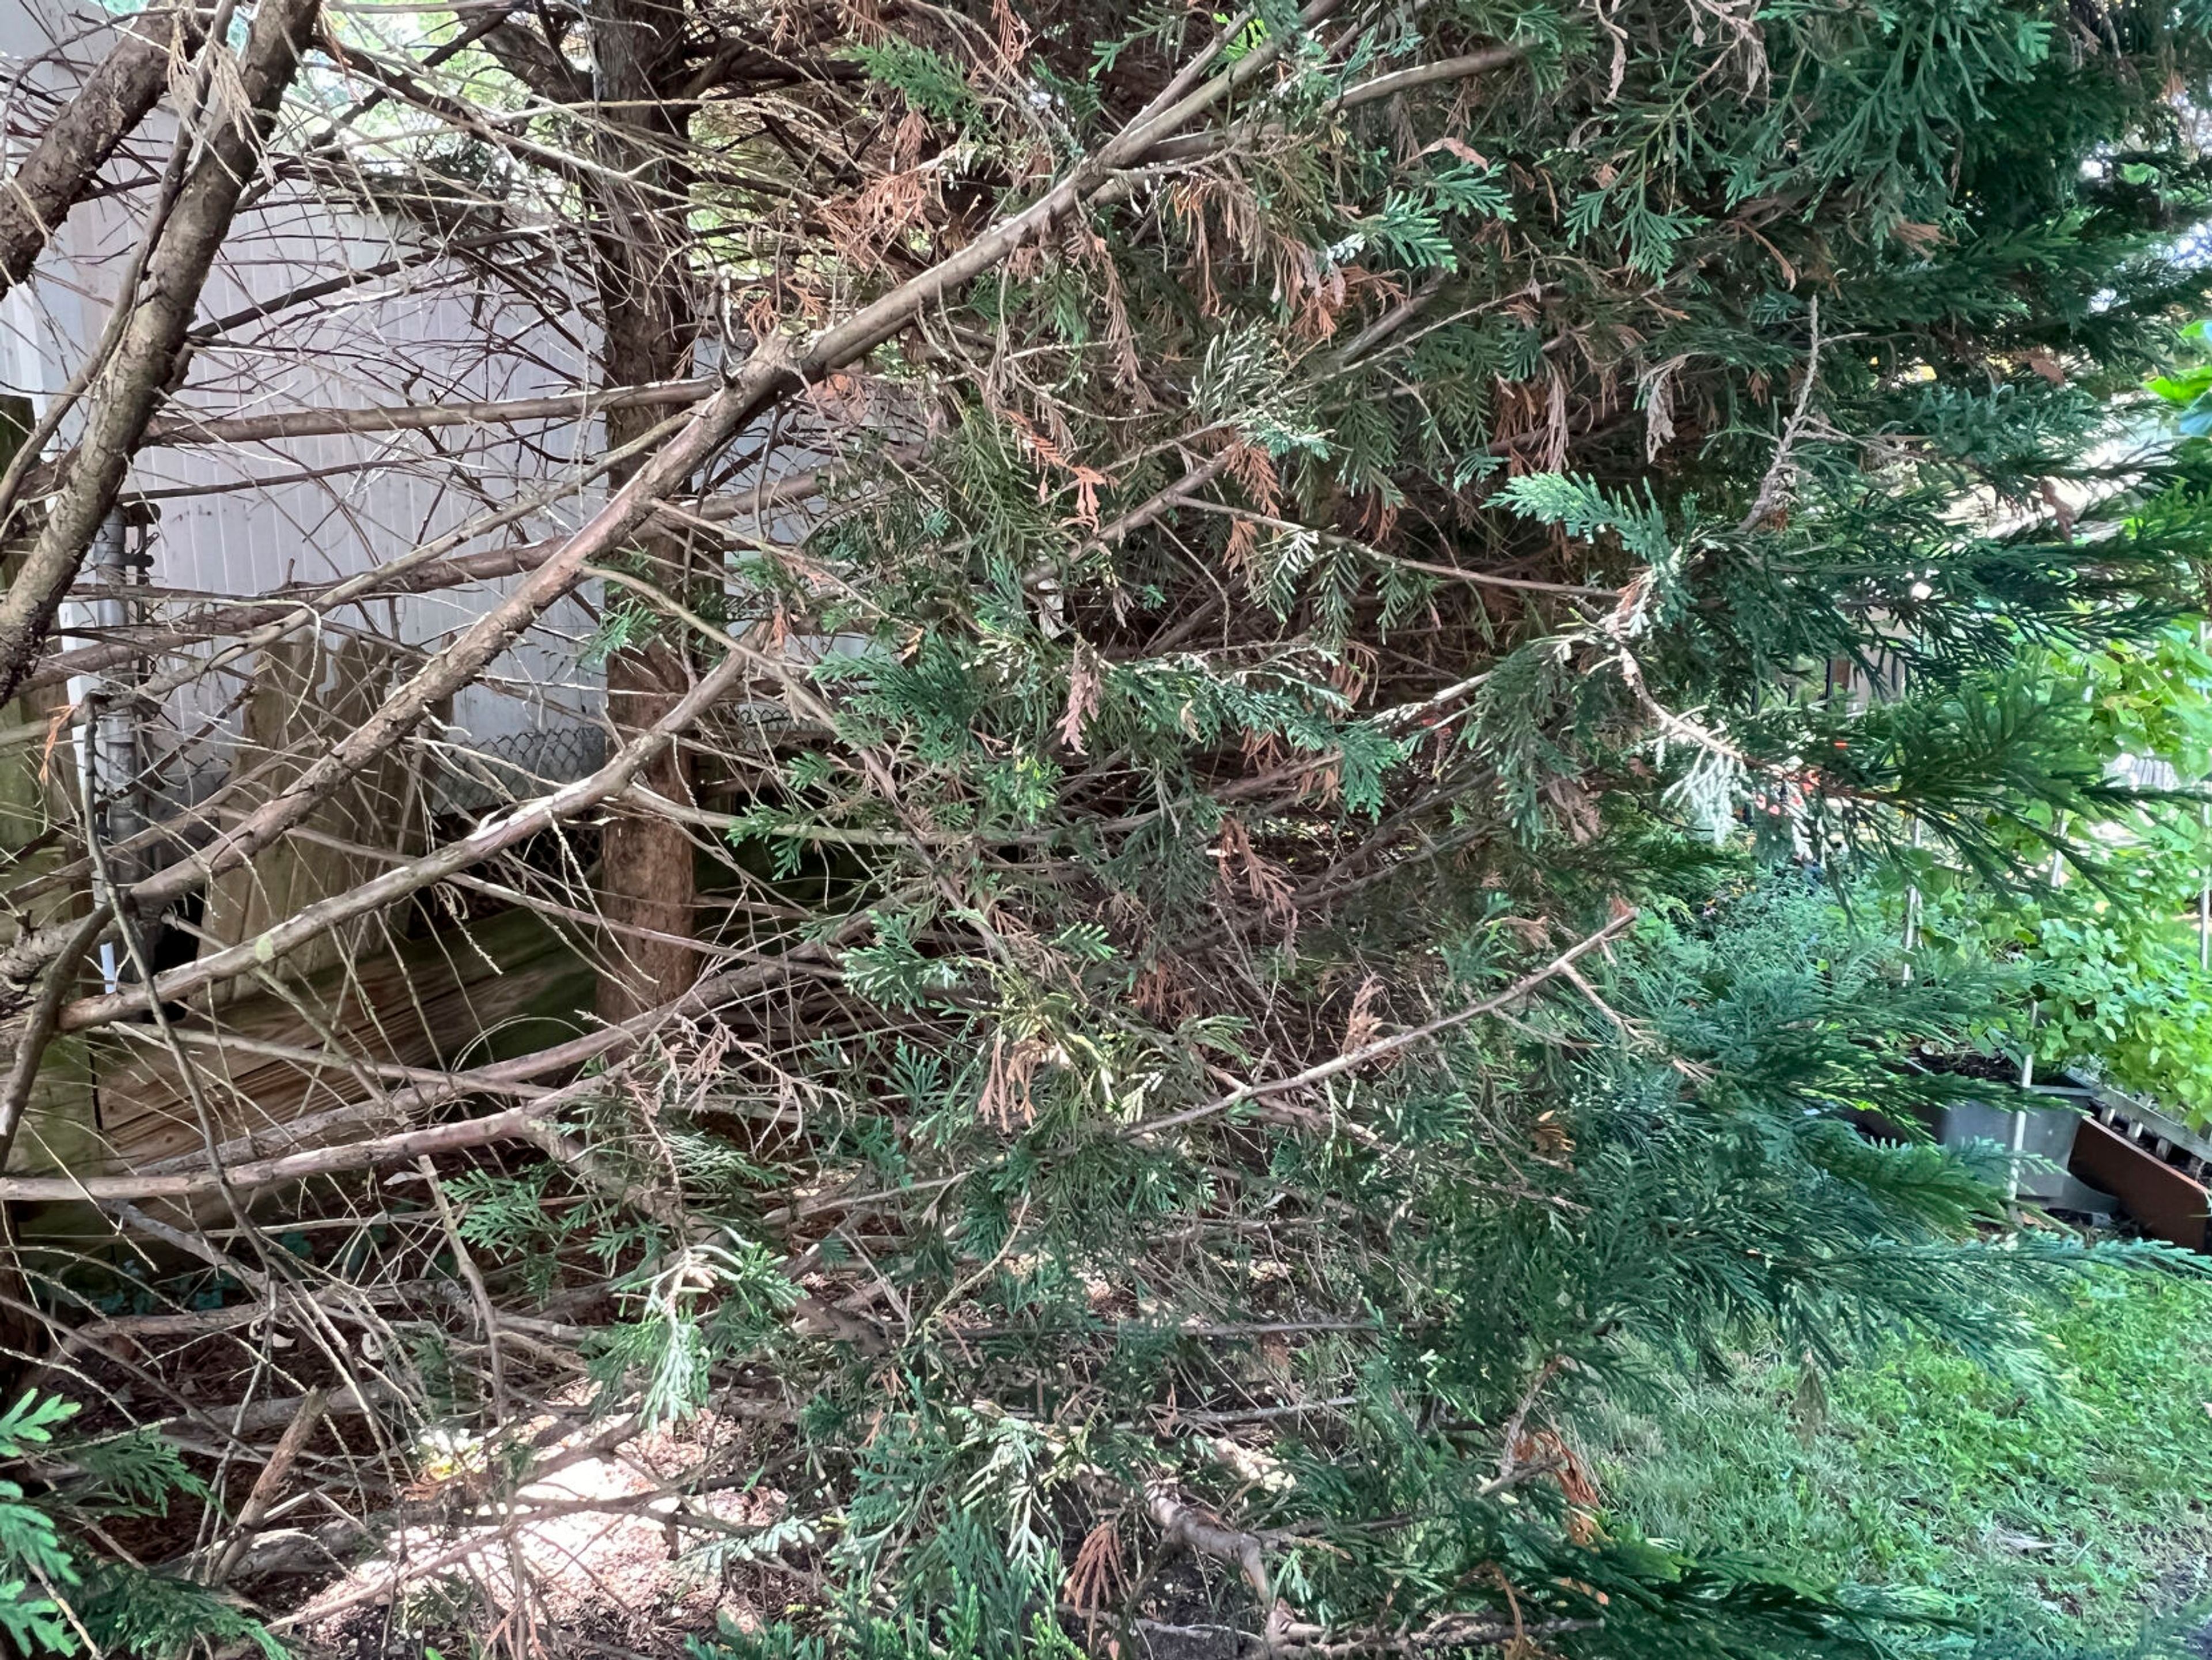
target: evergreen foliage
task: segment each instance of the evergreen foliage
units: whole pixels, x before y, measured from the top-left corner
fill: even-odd
[[[584,664],[746,660],[751,702],[700,723],[732,768],[681,812],[744,873],[762,938],[799,963],[776,1008],[653,1028],[638,1064],[538,1134],[552,1161],[446,1176],[449,1254],[497,1365],[490,1302],[590,1287],[615,1315],[585,1346],[597,1402],[651,1426],[719,1406],[750,1426],[698,1480],[757,1491],[773,1519],[712,1533],[702,1566],[781,1578],[775,1617],[701,1645],[702,1660],[997,1660],[1091,1654],[1699,1660],[1881,1656],[1927,1615],[1832,1574],[1643,1536],[1578,1450],[1593,1426],[1779,1352],[1813,1382],[1917,1340],[2026,1388],[2049,1358],[2033,1317],[2104,1267],[2183,1273],[2178,1257],[2018,1224],[1990,1176],[1928,1144],[1922,1118],[1971,1085],[1924,1061],[1992,1039],[2027,982],[1990,959],[2055,853],[2107,899],[2134,882],[2112,842],[2201,852],[2198,794],[2123,784],[2103,681],[2182,649],[2212,567],[2212,449],[2145,435],[2160,398],[2202,423],[2191,323],[2212,308],[2212,273],[2191,249],[2212,184],[2195,127],[2212,78],[2212,7],[2199,0],[1471,0],[1354,8],[963,3],[842,11],[826,62],[856,149],[752,135],[675,185],[689,258],[732,335],[797,334],[912,279],[1070,175],[1088,182],[1062,221],[920,311],[860,369],[806,389],[818,412],[882,401],[843,432],[826,514],[797,551],[746,538],[683,593],[657,592],[665,549],[622,552]],[[0,1627],[21,1646],[270,1643],[245,1614],[182,1582],[80,1564],[64,1499],[0,1491]],[[1097,162],[1216,27],[1231,96],[1186,130]],[[476,71],[507,137],[581,149],[566,99],[519,97],[496,52]],[[106,1503],[149,1504],[186,1479],[152,1442],[86,1452]],[[460,1416],[500,1411],[491,1378],[453,1367],[421,1392]],[[1910,962],[1881,912],[1882,882],[1935,940]],[[31,1401],[0,1426],[19,1457],[52,1426]],[[801,168],[830,180],[814,213],[787,212]],[[703,146],[717,119],[705,99],[670,117]]]
[[[581,1120],[599,1171],[552,1220],[544,1173],[456,1183],[468,1236],[495,1271],[599,1251],[629,1318],[598,1368],[658,1415],[773,1389],[790,1408],[769,1461],[784,1515],[716,1559],[804,1565],[800,1606],[712,1652],[764,1657],[1431,1652],[1659,1657],[1875,1655],[1915,1614],[1841,1587],[1643,1539],[1591,1483],[1577,1426],[1774,1347],[1825,1373],[1914,1333],[2017,1377],[2043,1357],[2027,1310],[2093,1260],[2063,1235],[2013,1229],[1996,1186],[1924,1141],[1917,1114],[1964,1086],[1918,1059],[1988,1036],[2006,993],[1971,962],[1911,975],[1820,878],[2026,885],[2062,846],[2093,866],[2097,824],[2195,811],[2120,786],[2068,663],[2131,650],[2199,605],[2212,514],[2203,454],[2136,441],[2142,380],[2181,361],[2212,283],[2183,246],[2212,182],[2191,130],[2212,51],[2203,6],[2001,0],[1584,5],[1459,0],[1316,21],[1268,4],[1231,26],[1228,54],[1278,52],[1238,105],[1131,176],[1118,198],[923,319],[881,371],[927,428],[919,452],[864,437],[801,570],[748,550],[712,597],[723,627],[805,625],[842,642],[787,690],[805,726],[745,788],[728,840],[830,929],[864,924],[773,1054],[670,1046],[656,1120]],[[1017,203],[1126,120],[1196,41],[1195,14],[1090,7],[1000,21],[916,10],[854,44],[860,98],[907,135],[913,198]],[[867,294],[965,233],[886,197],[815,271],[776,269],[775,293]],[[732,286],[757,283],[738,192],[716,205]]]
[[[161,1514],[177,1494],[204,1500],[209,1490],[185,1466],[176,1447],[150,1430],[113,1435],[57,1436],[79,1408],[62,1396],[32,1390],[0,1414],[0,1460],[36,1483],[0,1478],[0,1631],[22,1653],[114,1653],[158,1660],[201,1643],[251,1644],[270,1660],[281,1660],[288,1652],[260,1621],[197,1583],[142,1568],[112,1554],[98,1523],[118,1516]]]

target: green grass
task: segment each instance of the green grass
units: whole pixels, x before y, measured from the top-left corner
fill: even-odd
[[[1921,1651],[1986,1655],[2130,1652],[2152,1631],[2212,1602],[2212,1281],[2113,1272],[2095,1277],[2043,1326],[2053,1348],[2049,1384],[2030,1394],[1996,1378],[1957,1355],[1921,1344],[1807,1392],[1796,1366],[1770,1363],[1729,1384],[1685,1388],[1670,1410],[1604,1424],[1589,1449],[1612,1515],[1686,1548],[1753,1554],[1795,1578],[1900,1592],[1968,1627],[1924,1639]]]

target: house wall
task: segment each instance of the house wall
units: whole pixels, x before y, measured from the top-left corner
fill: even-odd
[[[154,621],[203,597],[236,597],[367,571],[495,507],[542,494],[545,508],[455,549],[460,552],[550,535],[589,514],[597,494],[580,476],[600,447],[596,421],[230,444],[149,447],[133,465],[125,500],[154,520],[143,531],[150,598],[132,610]],[[440,258],[229,331],[198,350],[167,414],[217,417],[295,410],[538,397],[590,386],[588,334],[568,296],[582,290],[554,261],[534,261],[530,275],[544,306],[455,259]],[[24,394],[41,413],[90,355],[106,320],[176,128],[159,112],[106,173],[112,187],[61,227],[33,280],[0,301],[0,392]],[[331,277],[425,254],[435,234],[403,218],[361,210],[332,189],[298,179],[275,182],[238,221],[202,296],[201,326]],[[579,775],[598,756],[600,678],[578,657],[592,623],[584,608],[567,603],[509,653],[486,682],[459,694],[447,742],[560,778]],[[96,12],[0,0],[0,71],[15,152],[45,119],[39,93],[66,91],[112,39]],[[201,795],[224,775],[240,722],[242,680],[232,672],[178,691],[141,734],[154,806]],[[511,579],[338,612],[331,625],[415,647],[431,646],[489,606]],[[81,605],[63,619],[81,630],[94,619]],[[57,445],[73,441],[81,417],[64,419]]]

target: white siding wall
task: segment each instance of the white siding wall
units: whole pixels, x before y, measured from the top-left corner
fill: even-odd
[[[598,449],[596,423],[149,448],[134,466],[128,490],[156,509],[149,581],[153,589],[236,597],[368,570],[494,507],[544,492],[556,498],[542,512],[465,544],[463,550],[550,534],[589,512],[594,492],[576,477]],[[199,353],[171,412],[219,417],[289,410],[544,396],[590,385],[583,319],[574,312],[550,320],[499,282],[440,261],[378,279],[237,329]],[[106,173],[124,187],[81,207],[61,230],[32,282],[0,301],[0,389],[28,394],[42,411],[96,343],[139,229],[148,181],[167,151],[173,127],[157,116]],[[345,271],[364,271],[421,249],[412,228],[320,200],[308,185],[281,183],[239,222],[203,297],[201,320],[218,319]],[[478,747],[571,776],[597,752],[598,677],[580,668],[576,651],[589,619],[570,603],[501,660],[491,681],[462,693],[453,716]],[[0,0],[0,82],[8,95],[10,164],[45,118],[35,91],[74,84],[50,58],[58,38],[81,64],[98,57],[111,39],[104,27],[74,32],[56,25],[57,6]],[[235,679],[211,678],[172,701],[169,741],[185,744],[164,794],[185,794],[222,769],[221,734],[234,727]],[[331,622],[426,646],[481,613],[494,595],[482,585],[338,614]],[[562,273],[538,270],[537,280],[558,292]]]

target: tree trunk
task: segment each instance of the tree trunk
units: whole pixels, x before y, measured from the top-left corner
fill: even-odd
[[[680,11],[648,0],[597,0],[591,14],[594,98],[607,171],[598,191],[593,247],[604,325],[602,384],[615,388],[676,379],[688,372],[692,334],[683,215],[673,198],[685,183],[666,158],[679,150],[685,119],[662,101],[654,79],[680,46]],[[599,908],[610,924],[597,1006],[603,1018],[617,1022],[682,994],[698,971],[698,953],[679,944],[695,932],[696,871],[692,845],[685,827],[665,818],[624,811],[608,822],[602,842]],[[619,740],[626,743],[661,720],[680,698],[690,676],[680,637],[660,618],[654,635],[611,654],[607,665],[607,714]],[[633,546],[647,580],[680,595],[685,585],[685,549],[680,538],[648,533]],[[658,756],[640,782],[672,800],[690,799],[687,757],[678,745]],[[634,442],[661,418],[656,409],[609,408],[605,418],[611,448]],[[641,462],[633,459],[611,475],[618,485]]]

